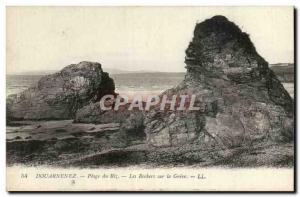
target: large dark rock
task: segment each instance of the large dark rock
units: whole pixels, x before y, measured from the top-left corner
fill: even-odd
[[[70,119],[74,117],[77,110],[91,102],[97,102],[104,94],[114,94],[115,87],[113,81],[106,72],[103,72],[100,64],[91,62],[81,62],[78,64],[73,64],[66,67],[59,72],[42,77],[34,86],[17,95],[10,95],[7,99],[7,120],[22,119],[30,119],[34,120],[49,119]]]
[[[185,60],[187,71],[184,81],[177,86],[163,93],[171,98],[172,95],[196,95],[195,105],[201,108],[197,111],[161,111],[157,108],[148,113],[145,119],[145,130],[149,144],[155,147],[174,147],[194,143],[206,147],[232,148],[251,144],[260,140],[269,140],[273,142],[287,142],[293,140],[294,124],[294,109],[293,100],[269,67],[267,62],[257,53],[247,34],[241,31],[239,27],[222,16],[216,16],[196,25],[193,38],[186,51],[186,56]]]

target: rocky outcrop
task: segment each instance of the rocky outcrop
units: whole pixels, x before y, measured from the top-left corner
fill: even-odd
[[[59,72],[42,77],[37,84],[21,93],[17,95],[10,95],[7,99],[7,120],[11,120],[30,119],[34,120],[51,119],[69,119],[74,118],[78,109],[88,104],[88,103],[98,101],[104,94],[114,94],[115,87],[113,81],[106,72],[103,72],[100,64],[91,62],[81,62],[77,64],[72,64],[66,67]]]
[[[148,113],[144,121],[148,144],[157,147],[176,147],[188,144],[197,144],[206,148],[210,147],[229,148],[244,146],[263,140],[269,140],[275,142],[287,142],[293,140],[294,124],[294,109],[293,100],[277,78],[273,71],[269,69],[268,64],[256,51],[247,34],[243,32],[233,23],[223,16],[216,16],[196,25],[194,32],[194,36],[187,49],[185,62],[187,71],[184,81],[176,87],[164,92],[170,98],[174,95],[196,95],[195,105],[201,108],[196,111],[161,111],[157,108]]]

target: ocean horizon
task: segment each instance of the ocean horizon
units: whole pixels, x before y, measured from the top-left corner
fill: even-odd
[[[114,80],[116,88],[116,92],[122,94],[132,95],[137,94],[141,95],[158,94],[177,85],[184,79],[185,73],[172,73],[153,72],[149,73],[132,73],[112,74],[110,75]],[[23,91],[37,83],[41,77],[46,75],[6,75],[6,95],[15,94],[19,93]],[[294,83],[282,83],[286,90],[288,91],[292,98],[294,98]]]

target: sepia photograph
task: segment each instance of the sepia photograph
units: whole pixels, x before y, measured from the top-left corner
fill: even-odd
[[[11,191],[181,191],[215,192],[226,191],[251,192],[264,191],[295,192],[295,104],[296,92],[295,87],[296,69],[294,53],[295,31],[295,8],[291,6],[219,6],[145,7],[141,6],[117,7],[92,6],[88,7],[6,6],[6,190]]]

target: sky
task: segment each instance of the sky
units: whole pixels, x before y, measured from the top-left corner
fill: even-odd
[[[248,33],[258,52],[268,63],[294,63],[294,30],[293,7],[7,7],[6,14],[6,64],[8,74],[36,71],[59,70],[70,64],[85,61],[92,61],[101,63],[104,68],[138,71],[142,70],[168,72],[185,72],[184,64],[185,50],[193,36],[193,31],[196,24],[215,15],[223,15],[240,27],[244,32]]]

